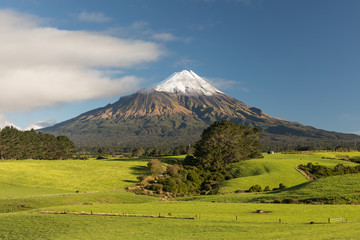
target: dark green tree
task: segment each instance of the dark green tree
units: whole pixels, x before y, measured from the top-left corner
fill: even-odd
[[[260,131],[261,130],[247,126],[243,126],[230,121],[217,121],[202,132],[201,139],[195,145],[195,151],[194,156],[196,159],[197,165],[209,170],[214,171],[225,168],[230,164],[236,162],[243,160],[260,157],[261,155],[262,147],[258,140],[261,138]]]
[[[132,151],[132,155],[135,157],[140,157],[144,155],[145,154],[145,150],[143,148],[139,147],[140,148],[137,148]]]

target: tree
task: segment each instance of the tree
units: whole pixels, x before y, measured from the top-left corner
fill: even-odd
[[[196,165],[212,171],[216,171],[220,169],[224,169],[229,164],[243,160],[260,157],[261,155],[262,147],[258,141],[261,136],[259,129],[254,128],[247,126],[243,126],[230,121],[217,121],[203,131],[201,138],[195,145],[195,151],[194,156],[196,159],[197,164]]]
[[[140,148],[137,148],[132,151],[132,155],[135,157],[140,157],[144,155],[145,154],[145,150],[143,148],[139,147]]]
[[[151,175],[156,176],[157,176],[163,173],[165,171],[164,167],[165,168],[162,164],[160,160],[156,159],[152,159],[147,163],[149,164],[147,164],[150,170],[151,174]]]

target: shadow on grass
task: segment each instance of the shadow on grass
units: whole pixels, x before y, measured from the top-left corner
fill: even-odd
[[[298,199],[300,197],[307,197],[303,195],[305,194],[299,194],[300,191],[305,188],[310,184],[313,182],[312,181],[299,184],[289,188],[283,189],[275,190],[268,192],[263,192],[259,193],[259,195],[252,198],[247,201],[252,202],[258,202],[262,200],[271,200],[287,198],[294,198]]]
[[[160,160],[164,163],[174,165],[172,164],[182,165],[183,160],[182,158],[166,157],[162,157]]]
[[[168,156],[170,157],[150,157],[132,158],[122,158],[106,159],[102,159],[99,161],[109,161],[128,162],[147,162],[151,160],[152,159],[158,159],[162,162],[168,164],[176,164],[181,165],[183,161],[183,158],[174,157]]]
[[[132,170],[131,174],[136,175],[148,175],[150,174],[149,169],[148,167],[144,166],[134,166],[129,168]]]
[[[313,181],[309,181],[309,182],[302,183],[285,189],[277,190],[270,192],[269,191],[269,195],[271,193],[275,193],[290,194],[300,190],[307,187],[310,183],[311,185]]]
[[[130,183],[137,183],[139,181],[131,180],[123,180],[123,182]]]
[[[154,159],[150,157],[144,157],[142,158],[124,158],[108,159],[102,159],[102,161],[112,161],[127,162],[137,162],[142,161],[147,162],[151,159]]]

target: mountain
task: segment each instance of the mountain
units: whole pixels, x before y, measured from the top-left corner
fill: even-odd
[[[248,105],[220,91],[193,72],[185,70],[175,73],[151,89],[143,89],[130,95],[121,97],[117,102],[82,114],[72,119],[41,130],[41,131],[58,135],[67,135],[79,146],[141,146],[162,147],[193,143],[198,140],[203,129],[218,120],[230,120],[240,124],[249,125],[260,129],[264,137],[262,141],[268,148],[282,145],[307,145],[315,143],[324,146],[335,146],[345,143],[352,144],[356,138],[360,140],[358,135],[331,132],[276,118],[264,113],[259,109]]]

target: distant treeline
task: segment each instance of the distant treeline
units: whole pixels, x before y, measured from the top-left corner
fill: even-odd
[[[26,131],[21,131],[13,127],[8,126],[0,130],[0,159],[14,159],[18,160],[25,159],[46,159],[50,160],[61,159],[68,159],[72,158],[75,153],[75,148],[73,142],[69,138],[65,136],[61,136],[55,137],[54,135],[41,133],[34,130]]]
[[[134,144],[129,146],[124,145],[120,146],[77,146],[77,152],[84,155],[88,154],[93,155],[124,155],[130,157],[147,157],[151,156],[153,157],[175,155],[181,155],[192,154],[194,151],[194,143],[192,144],[173,146],[168,146],[166,145],[154,147],[148,147]],[[314,142],[312,143],[293,145],[276,145],[276,143],[269,145],[263,145],[263,150],[266,152],[271,151],[289,153],[299,153],[305,151],[324,151],[322,150],[340,152],[360,151],[360,144],[354,147],[354,143],[351,144],[342,142],[325,145],[320,142]]]
[[[181,145],[173,147],[164,146],[158,147],[143,147],[135,145],[133,146],[114,146],[98,147],[94,147],[78,146],[76,151],[80,154],[87,155],[87,154],[92,155],[124,155],[130,157],[150,157],[148,156],[156,157],[161,156],[178,155],[182,155],[191,154],[194,150],[193,145]]]

